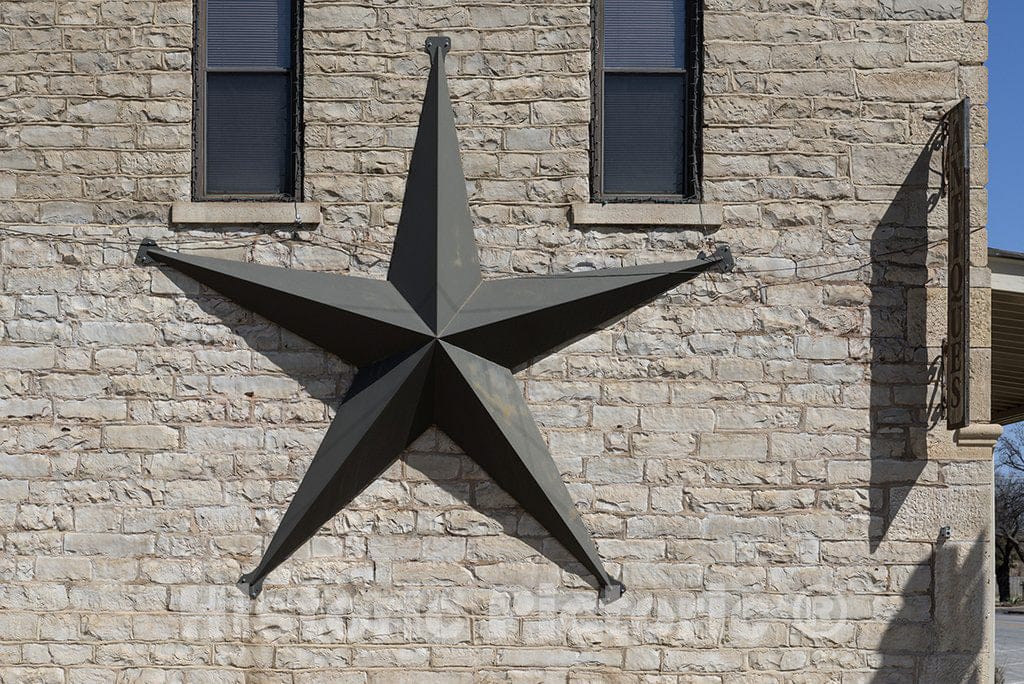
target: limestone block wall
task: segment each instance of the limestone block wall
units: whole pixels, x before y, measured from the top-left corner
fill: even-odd
[[[705,0],[704,202],[724,207],[723,226],[573,226],[566,208],[589,197],[591,9],[587,1],[305,2],[305,195],[324,206],[325,223],[298,236],[284,226],[170,226],[169,203],[190,199],[193,5],[176,0],[2,0],[0,21],[0,682],[700,682],[984,681],[992,661],[987,626],[991,449],[958,445],[940,418],[936,380],[945,318],[945,227],[939,116],[966,95],[973,99],[976,302],[976,419],[987,420],[985,236],[985,0]],[[439,32],[454,39],[448,67],[482,262],[489,275],[557,272],[689,257],[712,241],[729,243],[738,257],[737,272],[700,278],[521,374],[524,391],[607,564],[630,588],[621,600],[604,606],[560,548],[441,434],[426,433],[397,465],[270,578],[260,600],[251,603],[233,583],[257,563],[354,370],[181,276],[132,263],[141,238],[189,251],[280,266],[384,277],[427,70],[423,39]]]

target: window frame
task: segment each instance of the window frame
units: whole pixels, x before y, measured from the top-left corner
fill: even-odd
[[[653,193],[612,193],[604,191],[604,117],[605,113],[604,22],[604,0],[594,0],[594,14],[592,42],[593,62],[591,72],[592,102],[591,133],[591,195],[594,202],[617,202],[692,203],[702,201],[703,156],[703,0],[685,0],[686,28],[685,39],[686,43],[684,67],[682,71],[659,69],[611,69],[610,73],[679,73],[685,80],[686,99],[683,104],[684,143],[682,176],[683,180],[683,194]]]
[[[245,73],[244,68],[218,69],[211,70],[207,68],[207,22],[208,0],[195,0],[193,16],[194,39],[192,68],[193,76],[192,176],[191,183],[192,201],[278,201],[303,202],[303,149],[304,137],[303,114],[303,0],[290,0],[292,7],[291,45],[292,49],[292,67],[290,71],[292,134],[290,154],[292,158],[290,192],[281,193],[209,194],[206,188],[207,173],[206,164],[207,155],[206,140],[207,74],[211,72]],[[266,69],[254,69],[253,73],[272,73]]]

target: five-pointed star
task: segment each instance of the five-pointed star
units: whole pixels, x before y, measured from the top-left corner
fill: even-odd
[[[147,243],[141,255],[171,266],[359,367],[358,373],[257,568],[238,582],[253,599],[260,593],[264,578],[390,466],[407,446],[433,424],[438,426],[598,579],[603,598],[616,599],[625,587],[609,576],[550,455],[512,372],[635,308],[730,257],[726,248],[699,260],[565,274],[482,281],[443,62],[451,41],[441,36],[426,41],[432,64],[387,281],[286,269],[163,251]]]

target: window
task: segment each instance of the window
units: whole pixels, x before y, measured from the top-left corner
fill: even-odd
[[[596,201],[683,201],[700,199],[700,51],[701,47],[700,0],[596,0],[594,91],[596,100],[593,133],[592,183]]]
[[[291,0],[196,0],[195,91],[193,200],[301,200],[301,27],[301,3]]]

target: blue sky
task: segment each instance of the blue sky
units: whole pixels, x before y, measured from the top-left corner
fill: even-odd
[[[1024,194],[1024,95],[1024,63],[1021,37],[1024,33],[1024,0],[990,0],[989,5],[989,125],[989,213],[988,218],[989,244],[994,247],[1024,252],[1024,216],[1021,199]]]

